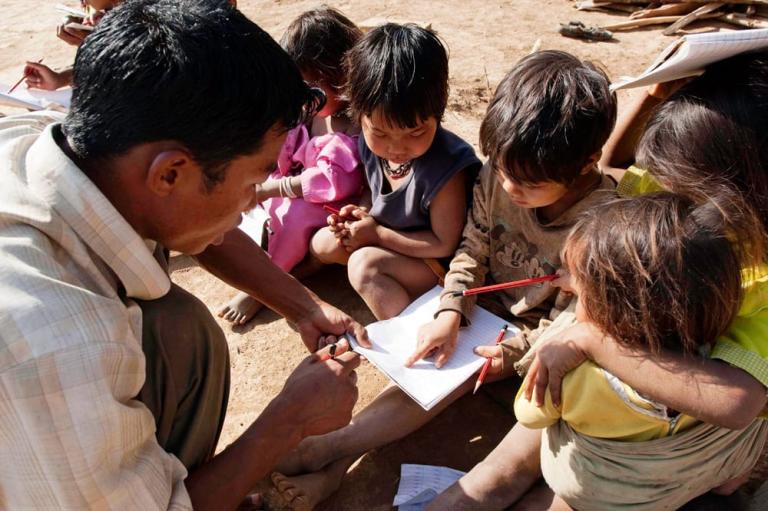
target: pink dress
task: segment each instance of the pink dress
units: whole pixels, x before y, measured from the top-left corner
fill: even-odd
[[[356,203],[362,190],[364,179],[361,171],[356,138],[342,133],[334,133],[310,138],[307,128],[302,125],[290,131],[278,157],[277,168],[269,179],[277,179],[289,176],[300,176],[303,197],[293,199],[280,197],[265,200],[262,205],[269,215],[270,232],[268,247],[268,252],[274,263],[285,271],[289,271],[306,257],[311,236],[319,229],[327,224],[328,212],[322,208],[326,204],[338,208],[349,203]]]

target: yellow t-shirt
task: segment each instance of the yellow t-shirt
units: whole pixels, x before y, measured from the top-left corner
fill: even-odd
[[[561,419],[567,421],[574,430],[586,435],[602,438],[627,441],[645,441],[677,433],[696,424],[696,419],[683,415],[668,417],[663,406],[644,399],[631,388],[592,362],[585,362],[565,376],[562,385],[563,393],[560,411],[553,406],[547,391],[545,405],[539,408],[522,397],[522,387],[515,400],[515,414],[520,422],[529,428],[544,428]],[[722,360],[745,371],[768,387],[768,264],[757,268],[742,270],[744,297],[737,315],[725,334],[718,338],[710,354],[711,358]],[[633,166],[628,169],[617,187],[618,195],[635,196],[664,190],[648,172]],[[760,416],[768,419],[768,409]]]
[[[729,327],[728,331],[718,339],[710,354],[711,358],[722,360],[745,371],[768,387],[768,266],[762,265],[754,270],[748,269],[742,270],[744,293],[743,301],[735,319]],[[634,196],[664,190],[647,171],[632,166],[627,171],[616,188],[619,195]],[[768,413],[764,413],[761,417],[768,417]]]
[[[576,431],[584,435],[611,440],[636,442],[651,440],[678,433],[699,423],[695,418],[683,414],[669,416],[666,407],[643,398],[635,390],[589,360],[565,375],[562,385],[563,394],[559,411],[552,403],[550,392],[546,391],[545,404],[541,408],[524,398],[522,385],[515,400],[514,410],[518,421],[527,427],[535,429],[548,427],[561,419],[565,421]]]

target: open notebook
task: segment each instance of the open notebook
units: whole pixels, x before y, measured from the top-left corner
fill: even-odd
[[[480,369],[485,359],[474,354],[473,348],[482,345],[492,345],[501,329],[507,322],[476,305],[471,316],[471,325],[460,330],[456,351],[448,362],[438,370],[431,359],[419,361],[410,368],[404,367],[404,362],[417,347],[417,332],[421,326],[431,321],[439,305],[440,286],[436,286],[412,303],[397,317],[367,325],[367,329],[373,348],[367,349],[360,346],[353,338],[349,338],[354,350],[364,356],[380,370],[388,376],[407,394],[428,411]],[[511,324],[506,337],[515,336],[520,331]]]
[[[72,89],[68,88],[52,91],[36,89],[28,89],[25,84],[21,84],[10,94],[6,93],[11,87],[6,84],[0,83],[0,104],[32,110],[41,110],[49,108],[68,109],[70,105],[72,93]]]
[[[708,65],[745,52],[768,47],[768,29],[753,29],[746,30],[685,35],[666,48],[648,68],[639,77],[623,77],[611,85],[611,90],[643,86],[701,74]]]

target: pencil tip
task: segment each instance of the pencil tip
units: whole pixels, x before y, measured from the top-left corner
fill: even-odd
[[[476,382],[474,389],[472,393],[472,395],[475,395],[479,389],[481,385],[481,383],[480,382]]]

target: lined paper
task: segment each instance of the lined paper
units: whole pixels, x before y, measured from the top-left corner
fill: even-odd
[[[768,47],[768,29],[751,29],[734,31],[685,35],[667,47],[647,69],[638,77],[623,77],[611,85],[612,91],[624,88],[636,87],[669,81],[686,77],[700,75],[708,65],[742,53]]]
[[[405,464],[401,466],[401,475],[398,490],[393,502],[393,506],[399,506],[399,511],[419,511],[423,509],[435,498],[462,477],[466,473],[445,467],[426,465]]]

